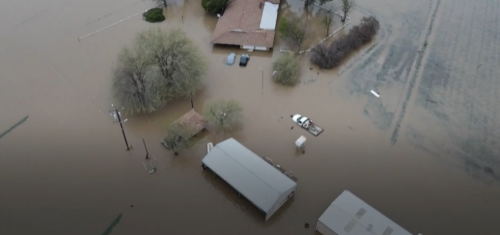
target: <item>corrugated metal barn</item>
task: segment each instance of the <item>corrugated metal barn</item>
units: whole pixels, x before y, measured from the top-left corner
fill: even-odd
[[[325,235],[413,235],[385,216],[350,192],[345,190],[327,209],[321,216],[317,224],[316,230]]]
[[[202,163],[203,169],[208,168],[214,172],[217,176],[226,182],[265,214],[266,221],[289,199],[293,196],[297,184],[283,173],[234,139],[230,138],[214,146],[210,152],[203,158]]]

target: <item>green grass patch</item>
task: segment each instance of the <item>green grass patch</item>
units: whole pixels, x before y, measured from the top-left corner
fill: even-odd
[[[153,8],[143,13],[143,19],[148,22],[154,23],[159,22],[161,22],[165,20],[165,16],[163,14],[163,9],[161,8]]]

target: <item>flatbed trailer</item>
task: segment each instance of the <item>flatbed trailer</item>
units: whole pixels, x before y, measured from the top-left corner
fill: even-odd
[[[317,137],[318,136],[324,131],[324,129],[315,124],[308,127],[309,128],[304,127],[302,127],[308,131],[308,132]]]
[[[293,122],[300,126],[304,129],[306,130],[313,135],[317,137],[318,136],[324,131],[324,129],[315,124],[312,120],[306,117],[299,114],[294,114],[296,115],[290,115],[290,118],[291,116]]]

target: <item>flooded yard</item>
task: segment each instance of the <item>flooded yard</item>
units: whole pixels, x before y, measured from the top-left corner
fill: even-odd
[[[327,206],[346,188],[414,234],[468,234],[495,235],[500,228],[496,220],[500,215],[500,161],[498,124],[498,89],[495,82],[500,73],[496,67],[499,61],[500,29],[497,25],[500,2],[489,0],[370,1],[358,0],[350,16],[352,23],[332,38],[344,34],[364,16],[375,15],[382,25],[375,40],[355,53],[338,68],[326,72],[310,65],[308,53],[301,55],[302,67],[301,83],[292,89],[278,85],[271,80],[273,60],[279,56],[282,44],[277,37],[272,52],[249,52],[236,48],[213,46],[209,43],[218,17],[205,15],[199,0],[171,0],[165,10],[166,22],[153,24],[142,21],[140,13],[154,6],[153,1],[139,0],[79,1],[48,0],[44,1],[10,0],[0,2],[0,196],[0,234],[100,234],[121,214],[112,234],[315,234],[314,225]],[[197,144],[175,156],[160,144],[165,125],[191,109],[190,98],[174,101],[158,112],[126,117],[125,132],[133,150],[127,151],[118,122],[114,123],[109,111],[115,102],[111,96],[111,69],[121,48],[132,42],[135,34],[154,25],[168,29],[180,28],[192,39],[209,61],[204,87],[193,99],[194,109],[201,112],[206,103],[218,99],[234,99],[242,105],[245,116],[242,129],[228,133],[204,132]],[[299,179],[295,196],[267,222],[254,206],[238,197],[238,193],[203,170],[200,165],[208,142],[219,142],[232,136],[257,154],[278,163]],[[307,19],[312,35],[303,48],[307,48],[326,35],[321,12],[316,6],[305,12],[301,0],[281,0],[280,15],[294,14]],[[293,125],[289,116],[296,113],[308,116],[325,130],[318,138]],[[248,67],[228,66],[223,62],[230,52],[251,54]],[[155,159],[156,174],[148,174],[143,165],[146,153],[142,144],[143,137]],[[308,137],[304,154],[296,150],[294,141],[302,135]],[[337,17],[330,32],[342,26]],[[373,96],[369,90],[378,91],[380,98]]]

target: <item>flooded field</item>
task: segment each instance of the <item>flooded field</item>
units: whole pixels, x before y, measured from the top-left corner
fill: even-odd
[[[129,116],[125,126],[126,137],[134,149],[127,151],[119,126],[108,113],[113,101],[110,93],[111,69],[121,48],[131,42],[135,34],[152,26],[141,19],[140,13],[155,5],[151,0],[76,0],[16,1],[0,1],[0,188],[0,234],[101,234],[120,215],[112,234],[315,234],[314,225],[327,206],[346,188],[414,234],[498,234],[500,227],[496,220],[500,215],[500,161],[498,123],[498,93],[497,82],[500,44],[497,12],[500,8],[500,3],[492,0],[373,1],[359,0],[351,15],[352,25],[358,24],[362,16],[374,15],[380,20],[381,28],[375,41],[361,49],[339,68],[323,72],[308,63],[308,54],[302,55],[302,83],[295,88],[285,88],[271,82],[271,63],[280,53],[281,41],[277,39],[273,52],[249,52],[252,58],[247,68],[228,66],[222,62],[229,52],[248,53],[237,48],[213,47],[209,42],[217,19],[204,13],[198,0],[171,1],[165,12],[167,20],[154,26],[183,29],[210,61],[204,88],[193,98],[194,108],[201,112],[206,102],[221,98],[238,100],[244,109],[245,117],[243,129],[226,134],[205,132],[195,146],[175,156],[160,145],[165,125],[191,109],[190,99],[176,101],[154,114]],[[232,136],[260,156],[271,158],[299,178],[296,196],[265,224],[260,213],[228,186],[202,170],[201,163],[208,142],[218,142]],[[281,3],[281,14],[295,14],[308,19],[312,33],[307,48],[326,34],[320,11],[314,7],[305,12],[301,0],[288,0]],[[316,138],[297,127],[293,129],[289,114],[305,114],[326,130]],[[144,137],[158,172],[149,175],[143,164],[146,153],[141,143]],[[294,141],[302,134],[308,138],[304,154],[295,151]],[[381,95],[378,99],[369,92],[373,89]],[[342,26],[337,20],[330,31]],[[341,35],[349,30],[349,26],[337,32]]]

